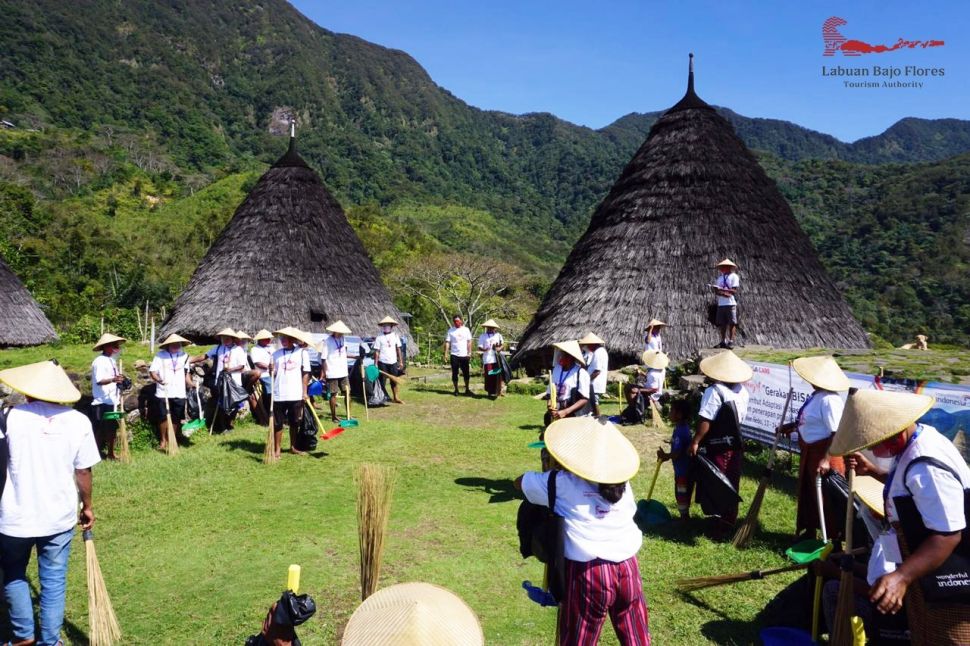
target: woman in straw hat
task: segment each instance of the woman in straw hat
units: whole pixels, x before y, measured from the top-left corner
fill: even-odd
[[[502,386],[502,379],[501,374],[489,374],[499,367],[497,353],[503,349],[504,339],[498,331],[500,326],[491,318],[481,325],[485,330],[477,339],[477,348],[480,353],[483,366],[484,386],[489,397],[494,400],[500,394]]]
[[[798,357],[792,364],[797,374],[814,387],[813,392],[798,411],[796,421],[779,426],[778,433],[798,433],[800,462],[797,495],[796,538],[814,538],[820,526],[815,485],[816,475],[821,475],[832,469],[844,475],[845,471],[842,458],[828,456],[829,448],[842,416],[844,405],[841,393],[849,390],[850,382],[832,356]],[[827,535],[835,535],[837,527],[832,527],[827,530]]]
[[[602,418],[586,417],[556,421],[545,430],[545,443],[550,454],[563,469],[555,475],[556,498],[553,511],[564,519],[564,542],[565,572],[563,597],[560,601],[558,624],[559,644],[596,644],[608,614],[621,644],[649,644],[648,615],[637,558],[643,538],[633,519],[637,507],[629,481],[638,472],[640,459],[636,449],[617,427]],[[527,472],[514,481],[532,504],[549,506],[548,473]]]
[[[712,291],[717,297],[717,306],[715,324],[721,331],[721,341],[719,347],[733,349],[737,324],[737,302],[735,296],[740,285],[740,280],[736,271],[737,265],[727,257],[715,266],[719,272],[715,284],[711,285]]]
[[[387,316],[379,322],[381,333],[373,340],[377,355],[376,359],[381,373],[379,377],[382,389],[387,390],[387,379],[383,373],[396,377],[404,374],[404,360],[402,343],[400,337],[394,329],[399,323],[391,317]],[[404,404],[399,397],[399,387],[396,380],[391,380],[390,385],[393,403]]]
[[[8,466],[0,507],[0,564],[13,644],[59,644],[64,615],[70,549],[75,525],[80,524],[83,530],[90,529],[96,521],[92,506],[92,468],[100,459],[89,419],[66,405],[78,401],[81,395],[62,368],[51,360],[0,371],[0,382],[26,396],[27,402],[6,411],[4,432],[0,437],[8,453]],[[36,642],[34,613],[26,570],[34,547],[38,561],[40,641]]]
[[[880,614],[897,613],[906,604],[912,644],[970,644],[970,612],[965,602],[942,600],[928,604],[920,579],[932,574],[959,548],[966,555],[970,550],[965,533],[967,525],[966,507],[970,486],[970,468],[950,441],[932,427],[917,422],[932,406],[935,400],[931,396],[902,392],[867,390],[851,394],[829,452],[846,457],[846,466],[861,475],[870,475],[885,483],[885,513],[887,525],[870,555],[868,575],[869,601]],[[927,531],[926,538],[917,545],[905,544],[903,528],[911,523],[920,523]],[[869,447],[876,457],[893,459],[892,466],[887,472],[880,469],[858,452]],[[857,606],[857,615],[867,610]]]
[[[182,433],[182,422],[185,417],[186,390],[193,385],[189,374],[190,366],[189,356],[183,351],[183,346],[189,344],[189,340],[173,333],[162,341],[159,352],[154,357],[149,367],[150,378],[156,383],[155,402],[157,417],[162,420],[159,426],[160,450],[166,451],[168,431],[166,417],[169,412],[177,442],[182,443],[185,439]],[[166,400],[168,407],[166,411]]]
[[[105,414],[117,410],[122,401],[120,385],[126,380],[117,367],[116,357],[121,354],[121,345],[127,339],[105,332],[92,349],[100,354],[92,361],[91,368],[92,402],[90,412],[99,451],[102,456],[115,461],[115,447],[118,425],[117,419],[105,419]]]
[[[550,421],[563,418],[590,414],[591,383],[588,372],[584,369],[586,364],[578,342],[573,340],[553,344],[556,351],[556,363],[551,375],[549,387],[549,397],[555,399],[556,407],[550,414]]]
[[[653,350],[663,352],[662,329],[666,327],[666,323],[658,319],[654,318],[648,323],[644,339],[645,346],[643,351],[649,351]]]
[[[342,393],[345,397],[349,397],[349,375],[348,358],[345,335],[352,334],[351,330],[341,321],[339,320],[325,329],[330,333],[321,348],[321,356],[324,375],[328,385],[331,415],[331,420],[336,423],[340,421],[337,415],[337,393]]]
[[[579,340],[586,364],[586,369],[590,376],[591,388],[591,400],[594,416],[600,416],[600,400],[606,393],[608,378],[608,369],[609,357],[605,345],[605,341],[591,332]]]
[[[721,471],[737,492],[740,483],[743,457],[743,446],[740,429],[747,411],[749,394],[742,384],[752,378],[753,372],[749,366],[729,349],[702,360],[699,365],[700,370],[711,382],[702,395],[695,434],[688,452],[692,457],[701,452]],[[736,498],[729,501],[719,501],[714,505],[701,485],[697,482],[695,499],[700,503],[703,511],[712,517],[711,537],[716,540],[723,540],[730,536],[737,518],[738,502]]]
[[[284,419],[289,424],[290,444],[290,452],[294,454],[306,453],[296,448],[296,439],[302,423],[311,369],[308,353],[300,345],[312,341],[301,331],[292,327],[285,327],[275,332],[279,339],[280,348],[273,353],[271,363],[273,397],[274,443],[275,457],[280,458]]]

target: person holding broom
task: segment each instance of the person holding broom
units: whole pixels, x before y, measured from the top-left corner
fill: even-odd
[[[122,402],[120,386],[125,379],[118,368],[116,358],[121,352],[121,344],[127,342],[125,338],[104,332],[92,349],[101,353],[91,363],[92,400],[90,413],[98,448],[102,456],[110,460],[116,460],[115,449],[118,426],[118,420],[106,418],[106,413],[115,411]]]
[[[338,320],[326,329],[330,334],[326,339],[321,349],[322,370],[329,388],[331,419],[335,423],[339,422],[336,409],[338,393],[342,393],[345,397],[349,397],[349,378],[348,355],[344,335],[351,334],[351,331],[342,321]]]
[[[379,322],[381,334],[376,337],[374,341],[377,356],[376,357],[379,369],[383,373],[396,377],[401,376],[404,371],[404,358],[402,352],[402,343],[400,337],[393,329],[399,324],[393,317],[387,316]],[[397,380],[388,380],[384,374],[380,374],[381,387],[387,392],[386,383],[390,381],[393,402],[399,404],[405,403],[399,398],[399,386]],[[366,385],[364,389],[366,397]]]
[[[485,330],[478,338],[477,342],[478,350],[482,356],[482,360],[485,390],[490,399],[496,399],[502,390],[502,379],[501,374],[490,374],[499,367],[497,353],[503,349],[504,339],[498,331],[499,326],[493,319],[489,319],[481,325]]]
[[[75,523],[86,531],[96,522],[92,506],[92,469],[100,460],[90,420],[68,406],[80,399],[81,394],[61,367],[51,360],[0,371],[0,381],[26,397],[26,403],[14,407],[0,416],[0,429],[8,454],[3,492],[0,498],[0,563],[13,643],[20,645],[40,644],[49,645],[59,644],[64,617],[68,565]],[[30,586],[26,572],[31,553],[35,548],[38,562],[40,634],[37,642]]]
[[[274,448],[276,460],[280,458],[284,419],[289,424],[290,442],[290,452],[299,456],[306,453],[296,448],[296,438],[302,423],[311,369],[308,353],[298,344],[309,341],[301,331],[292,327],[286,327],[275,332],[279,339],[280,348],[273,353],[270,368],[272,383],[274,438]]]
[[[240,335],[232,329],[227,327],[219,331],[216,336],[219,340],[220,344],[207,352],[191,359],[191,363],[199,363],[210,358],[213,362],[214,378],[213,382],[218,386],[220,377],[223,372],[227,373],[238,386],[242,387],[242,373],[248,364],[246,354],[238,343]],[[220,431],[232,431],[233,425],[238,408],[227,415],[222,412],[222,407],[217,397],[212,397],[216,405],[216,412],[213,427],[219,427]]]
[[[170,419],[173,426],[173,435],[180,444],[186,441],[182,433],[182,422],[185,417],[186,391],[193,386],[189,372],[190,368],[189,356],[183,351],[183,344],[190,344],[189,340],[173,333],[161,342],[159,351],[154,357],[149,367],[149,374],[155,385],[155,404],[158,418],[162,420],[159,426],[160,443],[159,450],[166,451],[168,447],[168,422],[165,420]]]
[[[268,415],[271,385],[270,367],[273,350],[271,343],[274,335],[266,329],[261,329],[253,337],[255,343],[249,352],[249,358],[256,372],[258,372],[258,378],[262,386],[262,396],[260,405]]]
[[[609,357],[605,345],[605,341],[591,332],[578,341],[584,352],[584,357],[586,364],[586,369],[589,374],[591,383],[591,402],[594,416],[600,417],[600,402],[606,393],[608,381],[608,369]]]
[[[549,387],[549,396],[555,398],[556,408],[548,412],[551,421],[568,417],[590,415],[591,384],[589,374],[585,369],[586,364],[579,343],[575,340],[552,344],[558,352],[556,364],[551,375]]]

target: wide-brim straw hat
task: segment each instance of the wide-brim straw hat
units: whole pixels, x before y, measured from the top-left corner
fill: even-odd
[[[661,351],[657,350],[649,350],[643,352],[641,356],[641,363],[650,369],[659,370],[666,369],[669,364],[669,357]]]
[[[488,319],[488,320],[484,322],[481,326],[481,327],[499,329],[500,327],[497,322],[492,319]]]
[[[327,331],[332,333],[347,334],[353,334],[349,327],[342,322],[342,320],[339,320],[334,323],[326,328]]]
[[[164,339],[159,345],[162,347],[175,343],[186,344],[186,345],[191,344],[191,341],[177,334],[173,333]]]
[[[881,518],[885,516],[883,494],[884,488],[884,484],[872,476],[856,476],[854,480],[854,490],[856,494],[866,507],[868,507],[877,517]]]
[[[698,365],[702,373],[713,380],[726,383],[742,383],[750,380],[753,376],[753,370],[731,350],[725,350],[717,354],[703,359]]]
[[[826,390],[838,392],[847,391],[850,387],[850,382],[833,357],[829,356],[799,357],[791,363],[798,375],[815,387]]]
[[[651,319],[649,323],[647,324],[647,328],[650,329],[660,327],[665,327],[666,323],[658,319]]]
[[[258,341],[268,339],[272,340],[273,335],[270,331],[264,328],[260,330],[254,335],[253,340]]]
[[[108,333],[104,333],[93,347],[92,350],[96,351],[106,345],[117,342],[125,342],[128,340],[126,338],[118,336]]]
[[[589,333],[577,342],[581,345],[605,345],[605,341],[592,332]]]
[[[737,265],[732,261],[728,258],[726,258],[716,264],[716,267],[728,266],[732,267],[737,268]]]
[[[342,642],[343,646],[481,646],[485,640],[480,623],[473,610],[459,597],[445,588],[427,583],[413,582],[394,585],[378,591],[366,599],[353,613],[344,631]]]
[[[387,316],[379,322],[378,325],[400,325],[396,320],[389,316]]]
[[[39,400],[56,403],[75,403],[81,398],[81,393],[75,386],[61,366],[51,361],[44,361],[0,371],[0,381],[12,389],[28,397]]]
[[[553,347],[571,356],[583,366],[586,366],[586,362],[579,344],[576,340],[563,341],[565,342],[554,343]]]
[[[253,337],[250,337],[246,332],[239,330],[237,330],[237,338],[241,340],[253,340]]]
[[[829,450],[830,454],[840,456],[855,452],[875,445],[902,432],[913,424],[929,410],[935,402],[934,398],[928,395],[896,391],[870,390],[860,390],[848,397],[840,423]]]
[[[308,334],[297,328],[291,326],[287,326],[273,332],[273,334],[280,336],[286,336],[302,343],[306,343],[312,345],[313,341]]]
[[[567,470],[591,482],[607,484],[617,484],[629,481],[639,470],[640,458],[636,449],[620,430],[605,417],[596,418],[588,416],[559,419],[546,428],[544,435],[547,451]]]
[[[224,328],[215,335],[217,337],[222,337],[226,336],[237,339],[239,338],[238,333],[231,328],[227,327]]]

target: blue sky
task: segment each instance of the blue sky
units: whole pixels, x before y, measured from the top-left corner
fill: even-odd
[[[685,87],[688,51],[694,51],[698,94],[710,103],[725,106],[745,115],[783,119],[850,141],[879,133],[904,116],[970,119],[969,61],[970,2],[760,2],[555,1],[379,0],[295,0],[292,4],[320,26],[410,53],[437,83],[471,105],[514,113],[545,111],[579,124],[599,129],[625,114],[665,109],[680,99]],[[822,65],[944,68],[944,77],[894,80],[923,80],[923,88],[844,88],[843,79],[821,76]],[[944,40],[946,46],[921,50],[905,50],[853,58],[822,58],[821,23],[830,16],[840,16],[849,23],[840,30],[848,38],[889,45],[901,37],[910,40]]]

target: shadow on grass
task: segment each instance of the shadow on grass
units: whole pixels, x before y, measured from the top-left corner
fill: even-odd
[[[519,429],[524,430],[529,430],[540,431],[544,430],[544,426],[540,424],[523,424],[518,426]]]
[[[710,642],[727,646],[755,644],[760,643],[757,625],[741,621],[723,619],[708,622],[701,626],[701,632]]]
[[[685,523],[675,518],[663,524],[651,525],[643,535],[657,539],[689,546],[695,546],[699,536],[703,536],[706,525],[706,519],[693,517]]]
[[[515,488],[511,479],[492,479],[477,477],[463,477],[461,478],[456,478],[454,482],[459,485],[472,489],[480,489],[485,493],[490,494],[489,503],[498,503],[509,502],[520,497],[518,492]]]
[[[226,441],[225,444],[230,450],[237,451],[243,451],[254,454],[262,455],[266,445],[265,443],[252,440],[239,438]]]

